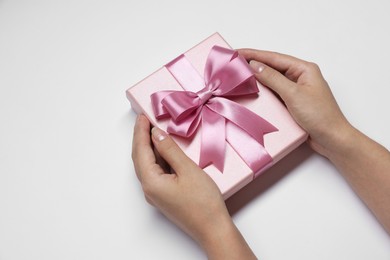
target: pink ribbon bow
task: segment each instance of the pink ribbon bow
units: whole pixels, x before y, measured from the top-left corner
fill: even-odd
[[[151,99],[154,112],[157,119],[171,117],[167,131],[172,134],[187,138],[192,136],[202,124],[201,147],[199,166],[203,168],[210,164],[214,164],[223,173],[226,144],[226,140],[251,169],[255,173],[273,161],[264,148],[263,135],[278,130],[264,119],[241,105],[229,99],[247,95],[255,94],[259,92],[255,78],[251,69],[245,59],[238,55],[238,52],[215,45],[211,50],[207,59],[204,72],[204,80],[186,58],[183,54],[165,66],[185,90],[183,91],[160,91],[152,94]]]

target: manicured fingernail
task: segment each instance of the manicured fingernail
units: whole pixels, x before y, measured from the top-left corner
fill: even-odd
[[[159,142],[163,140],[167,137],[167,133],[156,127],[153,127],[151,132],[152,134],[152,136],[155,141],[159,141]]]
[[[265,67],[266,66],[262,63],[254,60],[251,60],[249,64],[250,64],[250,65],[254,71],[255,73],[259,73],[263,71]]]

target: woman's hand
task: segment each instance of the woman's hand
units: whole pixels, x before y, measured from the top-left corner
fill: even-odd
[[[186,156],[172,139],[160,129],[154,128],[150,132],[150,124],[146,117],[141,115],[137,119],[134,131],[132,155],[137,176],[140,181],[147,201],[152,205],[159,209],[162,213],[199,243],[205,250],[210,259],[255,259],[254,255],[233,223],[226,208],[224,201],[218,188],[210,177],[190,159]],[[154,153],[153,146],[158,153]],[[173,170],[172,174],[169,168]]]
[[[314,150],[327,157],[336,167],[374,214],[390,235],[390,154],[387,149],[366,136],[349,124],[341,112],[332,94],[317,65],[290,56],[277,53],[247,49],[243,49],[238,52],[249,61],[255,72],[255,76],[259,81],[273,90],[283,99],[288,109],[298,124],[309,133],[309,142]]]
[[[273,90],[282,98],[291,114],[299,125],[309,133],[309,142],[313,149],[323,155],[328,156],[329,150],[333,149],[343,135],[348,135],[353,128],[348,122],[340,110],[335,100],[327,83],[323,77],[319,68],[316,64],[312,63],[290,56],[273,52],[255,50],[251,49],[240,49],[238,53],[248,60],[255,73],[256,78],[263,84]]]

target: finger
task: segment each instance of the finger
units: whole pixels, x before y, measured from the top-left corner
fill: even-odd
[[[154,147],[153,151],[155,155],[156,159],[156,163],[163,169],[165,173],[171,173],[171,168],[168,164],[161,156],[158,152],[156,148]]]
[[[292,56],[275,52],[266,51],[250,49],[239,49],[238,51],[240,55],[244,57],[247,61],[255,60],[265,64],[277,70],[283,74],[290,70],[294,68],[297,70],[303,70],[304,66],[307,62]]]
[[[179,175],[186,172],[190,172],[192,167],[198,167],[191,159],[184,154],[184,153],[168,134],[158,128],[154,127],[152,130],[152,139],[156,149],[163,159],[171,166],[175,173]]]
[[[156,159],[152,147],[150,133],[150,124],[148,120],[145,116],[141,115],[137,117],[136,123],[134,129],[133,141],[132,150],[132,156],[136,173],[139,180],[142,181],[142,173],[146,172],[150,169],[151,165],[156,164]]]
[[[291,92],[296,86],[296,84],[287,78],[278,71],[260,62],[252,60],[250,64],[254,72],[254,74],[257,80],[264,85],[275,91],[282,99],[286,101]]]

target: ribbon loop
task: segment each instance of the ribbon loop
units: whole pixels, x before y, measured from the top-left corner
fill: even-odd
[[[201,149],[199,166],[203,168],[210,164],[213,164],[223,173],[226,144],[227,140],[254,173],[258,172],[273,160],[264,148],[263,136],[278,130],[272,124],[243,106],[227,98],[259,93],[256,80],[251,69],[245,59],[238,55],[238,52],[215,45],[211,50],[207,59],[203,79],[192,66],[183,54],[165,66],[184,89],[183,91],[160,91],[151,95],[153,110],[157,119],[170,117],[167,132],[184,137],[191,137],[202,124]],[[257,151],[247,150],[249,146]]]

